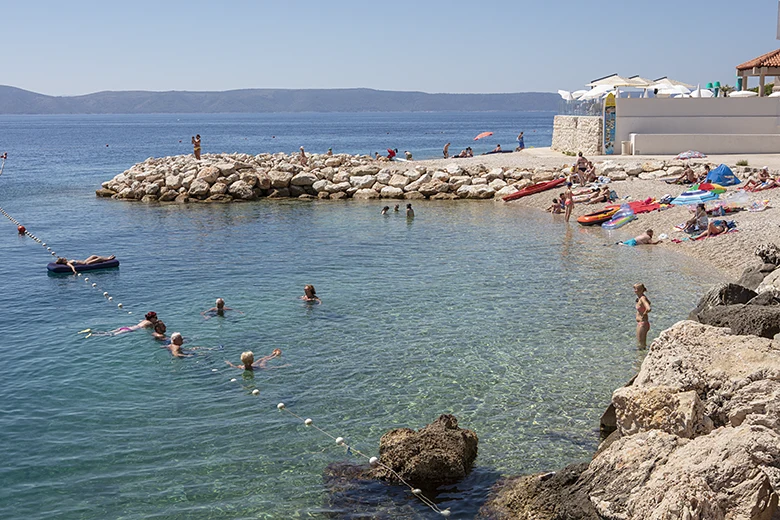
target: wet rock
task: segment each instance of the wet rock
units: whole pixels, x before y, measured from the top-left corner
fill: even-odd
[[[255,198],[255,194],[251,186],[249,186],[245,181],[238,180],[230,185],[227,192],[235,198],[243,200],[251,200]]]
[[[380,463],[393,471],[381,466],[375,468],[373,476],[393,482],[397,482],[396,474],[414,486],[422,488],[434,488],[440,485],[458,482],[470,471],[476,458],[478,439],[476,434],[470,430],[459,428],[457,419],[451,415],[441,415],[437,420],[418,431],[407,428],[400,428],[383,435],[380,442]]]
[[[223,194],[227,193],[228,187],[226,184],[220,182],[216,182],[210,187],[209,192],[210,196]]]
[[[780,332],[780,307],[776,306],[742,305],[728,305],[709,309],[698,314],[699,322],[716,327],[728,327],[734,335],[753,335],[771,339]]]
[[[96,190],[96,196],[99,197],[109,198],[116,194],[117,192],[113,190],[105,188],[101,188],[101,189]]]
[[[756,296],[756,292],[737,284],[727,283],[723,283],[715,286],[706,292],[699,301],[696,308],[689,314],[689,319],[694,320],[698,320],[699,314],[713,307],[720,306],[746,303]]]
[[[229,195],[223,193],[221,194],[215,194],[208,197],[205,201],[212,203],[226,203],[233,202],[233,197]]]
[[[772,291],[766,291],[757,295],[756,297],[749,301],[747,305],[771,306],[776,305],[780,305],[780,292]]]
[[[380,193],[381,198],[394,198],[399,199],[403,198],[404,193],[402,189],[397,187],[389,186],[385,186]]]

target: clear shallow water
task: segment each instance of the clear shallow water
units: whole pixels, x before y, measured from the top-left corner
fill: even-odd
[[[0,416],[0,508],[4,518],[258,518],[323,517],[341,506],[328,503],[322,472],[329,463],[353,459],[331,441],[275,409],[278,402],[370,454],[376,454],[380,435],[397,426],[420,428],[442,413],[451,413],[480,436],[478,467],[469,480],[437,498],[459,518],[472,518],[496,476],[554,469],[590,456],[598,441],[598,420],[614,389],[632,376],[643,355],[634,348],[633,282],[645,282],[654,306],[651,336],[685,316],[705,285],[692,262],[661,250],[602,246],[610,241],[602,231],[569,226],[547,214],[498,203],[420,202],[413,222],[400,215],[379,216],[380,203],[272,201],[218,206],[149,206],[94,198],[95,186],[148,155],[165,155],[153,144],[167,141],[179,130],[154,116],[68,117],[64,118],[0,118],[9,160],[0,182],[0,205],[63,255],[116,254],[122,262],[120,269],[88,274],[98,289],[73,276],[47,276],[44,264],[51,258],[33,241],[17,237],[11,222],[0,220],[0,313],[0,337],[3,343]],[[146,310],[156,310],[172,332],[180,330],[191,345],[225,348],[183,360],[174,359],[144,332],[115,337],[82,337],[81,328],[108,329],[136,322]],[[249,349],[262,356],[278,346],[285,352],[277,368],[246,377],[223,363]],[[430,517],[434,514],[401,491],[390,492],[396,517]],[[199,315],[218,295],[246,315],[205,321]],[[311,308],[297,299],[305,283],[315,284],[324,304]],[[199,129],[212,123],[229,135],[231,117],[240,128],[251,116],[213,116],[221,122],[199,121]],[[134,313],[131,317],[103,299],[104,289]],[[330,115],[329,125],[355,124],[353,115]],[[106,149],[104,141],[126,143],[127,150]],[[362,126],[367,140],[374,123],[366,114]],[[72,148],[57,151],[65,135]]]

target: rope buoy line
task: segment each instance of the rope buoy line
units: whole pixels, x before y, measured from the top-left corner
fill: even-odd
[[[306,427],[312,427],[334,441],[337,445],[345,447],[348,453],[354,453],[366,459],[372,467],[381,467],[393,474],[397,479],[409,488],[412,494],[435,512],[449,518],[451,512],[449,508],[443,510],[423,494],[422,490],[413,486],[406,481],[393,469],[381,463],[377,457],[367,455],[347,444],[343,437],[336,437],[318,426],[309,418],[304,418],[287,409],[284,403],[279,403],[276,409],[287,413],[303,422]],[[31,233],[18,221],[0,207],[0,213],[17,226],[20,235],[25,235],[46,249],[53,257],[57,257],[56,252],[39,238]],[[102,291],[102,295],[109,302],[113,301],[113,297],[106,291]],[[126,311],[130,316],[133,311],[125,310],[123,303],[118,303],[117,308]],[[6,158],[3,154],[0,169],[0,176],[3,171]],[[260,394],[259,389],[253,389],[252,394],[256,396]],[[93,282],[91,287],[100,291],[97,283]],[[83,276],[85,283],[89,284],[90,279]],[[82,277],[82,273],[76,273],[78,277]],[[236,382],[235,377],[230,382]]]
[[[303,422],[305,426],[313,428],[333,440],[337,445],[345,447],[348,453],[354,453],[367,459],[369,463],[372,467],[381,467],[392,473],[397,479],[409,488],[412,494],[434,511],[445,517],[449,517],[451,513],[449,508],[442,510],[436,504],[426,497],[420,489],[413,486],[403,479],[398,473],[388,466],[381,463],[377,457],[367,455],[347,444],[344,438],[334,436],[328,432],[314,424],[311,418],[304,418],[289,410],[284,403],[277,403],[277,410],[287,413]]]

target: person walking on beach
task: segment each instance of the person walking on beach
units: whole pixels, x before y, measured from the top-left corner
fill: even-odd
[[[445,159],[449,158],[449,148],[451,144],[450,142],[449,142],[445,144],[443,151],[443,156]]]
[[[646,344],[647,334],[650,328],[649,316],[648,315],[651,310],[651,305],[649,300],[646,295],[646,289],[644,285],[639,282],[632,287],[637,297],[635,306],[637,327],[636,328],[636,334],[638,347],[642,349],[646,348]]]
[[[201,137],[198,133],[196,136],[192,137],[191,141],[193,146],[194,154],[196,160],[200,160],[201,158]]]
[[[572,189],[571,188],[572,184],[573,183],[569,182],[565,185],[567,186],[563,198],[564,202],[565,214],[565,221],[569,222],[574,205],[574,201]]]
[[[520,151],[524,150],[525,147],[524,142],[524,135],[522,131],[521,131],[517,137],[518,146],[517,147],[515,151]]]

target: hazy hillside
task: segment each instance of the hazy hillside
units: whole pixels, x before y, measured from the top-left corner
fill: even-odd
[[[368,89],[313,89],[299,90],[277,89],[252,89],[212,92],[170,91],[166,92],[132,91],[106,91],[80,96],[65,97],[44,95],[8,86],[0,86],[0,114],[65,114],[88,113],[96,114],[117,113],[252,113],[275,112],[349,112],[454,111],[557,111],[560,97],[553,93],[469,94],[431,94],[420,92],[384,91]]]

